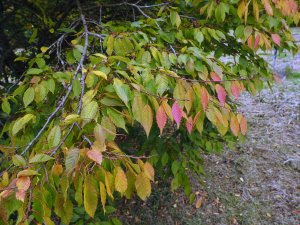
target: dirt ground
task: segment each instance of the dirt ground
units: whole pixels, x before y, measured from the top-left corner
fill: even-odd
[[[220,155],[205,156],[205,166],[206,174],[204,178],[205,185],[200,185],[196,180],[193,185],[197,194],[196,199],[201,207],[196,209],[194,202],[191,206],[182,192],[171,194],[169,186],[161,184],[155,187],[149,199],[145,202],[137,201],[131,201],[123,211],[123,224],[179,225],[183,224],[196,225],[240,225],[244,224],[271,225],[300,225],[300,53],[294,57],[280,56],[276,63],[276,70],[287,71],[295,76],[284,79],[282,83],[274,86],[272,91],[266,88],[261,94],[255,97],[245,94],[240,99],[239,110],[245,114],[248,120],[249,131],[245,143],[239,143],[235,151],[226,150]],[[300,41],[300,30],[295,30],[298,36]]]

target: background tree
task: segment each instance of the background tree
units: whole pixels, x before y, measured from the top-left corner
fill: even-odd
[[[191,190],[188,174],[194,172],[200,176],[204,173],[202,154],[219,152],[224,144],[234,147],[235,141],[243,139],[247,129],[247,119],[237,111],[236,102],[241,92],[248,91],[254,95],[262,89],[265,82],[269,84],[274,78],[266,63],[257,53],[258,49],[267,50],[275,46],[281,50],[297,50],[287,24],[299,22],[298,2],[291,0],[256,0],[246,1],[242,0],[206,1],[199,0],[149,1],[49,1],[41,0],[29,1],[1,1],[0,17],[1,53],[0,63],[2,102],[0,151],[1,149],[0,221],[5,224],[28,224],[32,222],[50,224],[77,222],[86,218],[91,221],[103,220],[111,210],[109,206],[116,197],[132,198],[135,193],[144,201],[150,194],[155,170],[157,178],[164,179],[172,177],[171,190],[182,187],[192,202],[195,197]],[[114,218],[109,221],[115,225],[119,221]],[[97,220],[92,220],[96,212]]]

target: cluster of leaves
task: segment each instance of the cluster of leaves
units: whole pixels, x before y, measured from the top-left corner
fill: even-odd
[[[39,53],[32,58],[21,56],[15,60],[27,60],[28,68],[21,83],[10,93],[5,93],[2,99],[2,109],[6,116],[1,135],[1,146],[0,221],[4,223],[27,224],[33,222],[49,224],[77,222],[82,223],[89,221],[98,213],[103,217],[112,211],[110,204],[117,197],[132,198],[135,194],[144,201],[150,194],[155,175],[165,178],[172,177],[171,190],[182,187],[190,200],[194,200],[188,176],[191,170],[199,175],[204,173],[201,154],[220,151],[224,142],[231,146],[238,140],[243,139],[247,129],[247,119],[236,110],[236,101],[244,90],[256,95],[263,87],[263,82],[274,80],[266,62],[256,54],[258,49],[268,50],[275,46],[281,49],[296,50],[295,45],[286,23],[293,22],[298,23],[299,15],[296,1],[246,1],[228,0],[224,1],[178,0],[162,2],[118,2],[113,4],[88,2],[83,5],[77,0],[77,11],[70,14],[70,18],[79,17],[82,25],[60,28],[58,34],[63,31],[55,43],[41,48]],[[100,22],[96,22],[93,17],[100,10]],[[120,224],[116,218],[111,218],[109,224]],[[116,8],[128,12],[118,16]],[[253,2],[253,11],[249,9]]]

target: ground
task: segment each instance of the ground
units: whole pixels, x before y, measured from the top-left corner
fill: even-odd
[[[275,70],[284,71],[287,76],[280,84],[276,84],[272,90],[264,89],[261,94],[255,97],[245,94],[239,100],[239,110],[247,115],[249,130],[246,141],[238,145],[236,151],[227,149],[220,155],[205,156],[205,166],[206,172],[205,185],[201,185],[195,180],[193,187],[197,194],[196,200],[191,206],[181,191],[172,195],[168,186],[159,185],[159,187],[155,187],[152,195],[146,202],[136,201],[129,202],[124,210],[122,219],[125,224],[159,224],[163,225],[174,224],[217,225],[230,224],[293,225],[300,225],[300,87],[300,53],[293,58],[280,56],[277,60]],[[197,209],[195,203],[199,203]]]

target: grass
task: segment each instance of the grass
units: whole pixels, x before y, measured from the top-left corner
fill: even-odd
[[[296,72],[291,69],[290,67],[286,67],[286,68],[285,70],[287,79],[293,80],[294,79],[300,79],[300,72]]]

